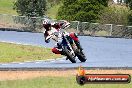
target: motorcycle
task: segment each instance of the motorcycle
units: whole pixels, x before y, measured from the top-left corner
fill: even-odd
[[[87,60],[85,55],[83,51],[82,49],[81,51],[80,47],[79,49],[73,39],[69,36],[67,35],[66,34],[64,30],[67,26],[62,27],[64,28],[60,28],[59,33],[60,35],[61,33],[61,36],[62,40],[60,45],[62,50],[63,53],[64,51],[64,55],[68,57],[65,59],[69,59],[72,63],[76,63],[76,57],[78,57],[78,58],[81,62],[85,62]],[[55,33],[51,34],[50,34],[49,38],[48,36],[46,40],[50,39],[51,37],[55,36]]]
[[[85,62],[86,61],[86,57],[83,51],[78,48],[73,39],[69,36],[64,36],[63,32],[62,35],[62,45],[61,43],[63,52],[65,52],[66,57],[67,55],[67,59],[69,59],[72,63],[76,63],[76,55],[78,58],[81,62]]]

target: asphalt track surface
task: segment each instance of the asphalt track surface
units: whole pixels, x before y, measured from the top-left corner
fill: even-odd
[[[97,67],[102,67],[107,68],[105,67],[112,68],[132,68],[132,39],[114,38],[95,37],[83,36],[79,36],[80,41],[86,55],[87,59],[88,60],[84,63],[82,63],[78,60],[77,59],[77,63],[72,64],[69,60],[65,60],[65,57],[57,59],[57,60],[36,61],[29,62],[31,61],[24,62],[2,63],[0,63],[0,69],[3,68],[75,68],[81,65],[81,66],[86,67],[92,68]],[[24,32],[6,31],[0,31],[0,41],[3,42],[8,42],[21,44],[38,46],[49,47],[53,47],[55,43],[56,42],[51,41],[50,43],[46,44],[44,41],[43,34],[41,33],[32,33]]]

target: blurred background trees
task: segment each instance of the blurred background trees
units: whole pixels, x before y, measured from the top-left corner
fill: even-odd
[[[117,5],[119,6],[113,6],[115,5],[111,6],[110,6],[101,11],[101,13],[100,13],[98,22],[104,24],[108,23],[107,24],[124,25],[127,25],[128,22],[129,10],[127,7],[121,6]]]
[[[128,19],[128,25],[132,25],[132,0],[125,0],[125,2],[130,10],[129,12]]]
[[[14,8],[17,12],[20,15],[31,16],[29,17],[38,16],[42,16],[46,15],[54,19],[64,20],[73,21],[78,20],[76,21],[87,22],[95,22],[104,23],[113,24],[128,25],[132,25],[132,0],[117,0],[117,4],[113,3],[115,1],[111,0],[17,0],[14,4]],[[112,3],[112,4],[110,3],[111,1]]]
[[[106,7],[108,6],[108,0],[62,0],[63,5],[59,8],[58,13],[57,19],[63,19],[71,21],[75,20],[89,22],[96,22],[98,20],[100,11]]]
[[[14,8],[17,12],[19,15],[32,17],[35,16],[41,16],[45,15],[46,7],[46,0],[17,0],[14,4]]]

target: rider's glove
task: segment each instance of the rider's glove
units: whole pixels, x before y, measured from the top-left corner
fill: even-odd
[[[51,41],[49,40],[45,40],[46,43],[49,43]]]

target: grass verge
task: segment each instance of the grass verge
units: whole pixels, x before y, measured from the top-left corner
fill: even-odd
[[[34,46],[24,45],[15,44],[7,43],[1,43],[0,41],[0,62],[21,62],[26,61],[41,60],[52,59],[62,57],[61,55],[56,55],[52,53],[50,48],[46,48]]]
[[[13,5],[16,0],[0,0],[0,14],[6,14],[17,15],[17,13],[14,9],[13,11]]]
[[[69,77],[41,77],[32,79],[20,80],[0,81],[0,88],[131,88],[132,84],[132,83],[128,84],[87,84],[83,86],[78,85],[76,82],[76,78],[73,76]]]

